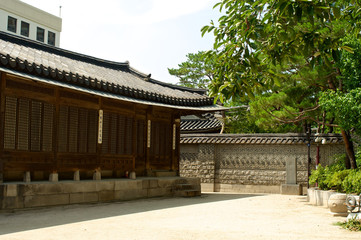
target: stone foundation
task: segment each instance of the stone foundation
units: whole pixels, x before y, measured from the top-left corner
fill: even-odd
[[[97,181],[86,180],[82,181],[39,182],[21,183],[6,183],[0,184],[0,210],[4,210],[28,208],[86,203],[106,202],[128,200],[144,198],[172,196],[175,195],[175,186],[180,183],[187,183],[193,185],[193,189],[200,190],[200,180],[196,178],[166,177],[164,178],[137,178],[136,180],[126,179],[113,179]]]

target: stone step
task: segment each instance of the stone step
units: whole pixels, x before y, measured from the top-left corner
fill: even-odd
[[[185,190],[181,191],[177,191],[175,195],[181,197],[194,197],[201,196],[201,191],[197,190]]]
[[[193,190],[193,188],[194,188],[192,184],[184,183],[180,184],[175,185],[175,190]]]
[[[156,177],[176,177],[177,175],[178,174],[174,171],[154,171],[155,178]]]

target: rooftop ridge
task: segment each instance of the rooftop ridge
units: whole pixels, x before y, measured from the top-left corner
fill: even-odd
[[[218,144],[223,144],[227,143],[234,144],[307,144],[307,134],[303,133],[266,133],[244,134],[201,134],[181,134],[181,144],[186,144],[205,143],[203,142]],[[326,138],[326,144],[339,144],[343,142],[342,135],[338,134],[321,134],[317,137]],[[317,136],[316,137],[314,133],[310,137],[311,142],[313,142]]]

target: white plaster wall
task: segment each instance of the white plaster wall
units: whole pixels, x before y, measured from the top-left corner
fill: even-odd
[[[15,33],[7,31],[8,15],[17,19],[17,28],[16,35],[20,36],[25,37],[20,34],[21,28],[21,20],[30,24],[29,39],[36,40],[37,27],[43,28],[45,30],[44,43],[48,43],[48,31],[54,32],[56,35],[55,46],[59,47],[60,43],[61,22],[61,18],[59,18],[43,11],[21,2],[20,1],[20,5],[17,0],[13,0],[9,2],[14,1],[15,5],[14,7],[13,4],[7,5],[3,5],[6,3],[0,2],[0,31],[2,31],[14,34]],[[14,8],[17,6],[21,6],[21,9]],[[4,1],[8,3],[8,0]],[[28,14],[30,13],[35,15]]]

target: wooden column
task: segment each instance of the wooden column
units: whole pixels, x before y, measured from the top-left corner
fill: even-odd
[[[136,151],[137,135],[137,121],[136,116],[135,109],[134,107],[134,112],[132,126],[132,136],[133,134],[132,141],[132,162],[133,160],[132,169],[133,167],[132,171],[136,171],[136,167],[135,163],[136,159]]]
[[[147,175],[150,170],[150,148],[152,143],[151,142],[151,133],[152,135],[151,128],[151,123],[152,125],[151,119],[151,115],[152,109],[150,106],[147,110],[146,125],[146,148],[145,152],[146,154],[145,158],[146,158],[145,164],[146,166],[145,168]]]
[[[179,171],[179,165],[180,147],[179,149],[180,141],[180,118],[176,118],[174,121],[175,127],[175,134],[174,138],[175,142],[175,146],[173,147],[172,145],[172,171],[178,171]],[[178,176],[179,172],[177,174]]]
[[[0,127],[1,125],[0,132],[0,183],[4,182],[3,181],[4,175],[4,132],[5,112],[5,94],[4,94],[6,83],[6,74],[1,72],[0,73],[0,77],[1,81],[0,88]]]
[[[95,170],[99,170],[100,172],[101,168],[100,170],[101,160],[101,155],[102,143],[100,143],[98,142],[99,134],[99,125],[96,125],[98,126],[97,137],[97,147],[96,151],[97,155],[97,169],[93,169]],[[101,97],[99,97],[98,103],[99,101],[98,116],[98,122],[99,120],[99,110],[103,110],[103,102]],[[97,123],[99,124],[99,122]]]
[[[58,169],[59,169],[58,154],[58,149],[59,139],[58,135],[60,130],[59,127],[59,119],[60,113],[59,115],[60,109],[60,103],[59,88],[56,88],[55,91],[55,108],[54,125],[53,134],[53,147],[54,157],[53,168]]]

